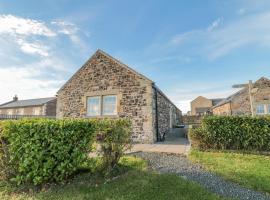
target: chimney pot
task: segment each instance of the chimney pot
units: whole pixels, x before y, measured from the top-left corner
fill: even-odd
[[[16,94],[13,98],[13,101],[18,101],[18,96]]]

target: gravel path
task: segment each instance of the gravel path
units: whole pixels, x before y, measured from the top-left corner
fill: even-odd
[[[206,171],[202,169],[199,165],[191,163],[186,157],[173,154],[155,153],[138,152],[131,154],[140,157],[144,159],[148,160],[149,164],[151,168],[160,172],[161,173],[175,173],[185,179],[189,180],[194,181],[205,187],[211,191],[225,197],[236,198],[242,200],[270,200],[270,197],[268,197],[262,193],[247,189],[240,186],[234,183],[229,182],[218,176],[212,173]]]

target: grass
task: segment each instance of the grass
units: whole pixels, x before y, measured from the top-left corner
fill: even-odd
[[[22,192],[22,189],[18,193],[18,188],[14,190],[11,186],[0,186],[0,199],[11,199],[15,200],[24,199],[30,200],[31,199],[44,199],[48,200],[53,199],[74,199],[79,200],[86,199],[93,200],[141,200],[139,199],[150,200],[154,199],[159,200],[169,199],[174,200],[178,199],[185,200],[217,200],[221,198],[209,192],[195,183],[187,181],[175,175],[169,174],[159,174],[147,169],[147,165],[145,161],[141,159],[132,157],[126,157],[121,160],[121,167],[119,167],[115,176],[110,181],[106,180],[101,176],[96,173],[86,172],[82,173],[82,172],[77,175],[67,183],[62,185],[52,185],[44,191],[36,192]]]
[[[189,157],[192,161],[197,162],[203,165],[207,169],[220,175],[224,177],[225,179],[233,181],[240,184],[240,185],[270,194],[270,156],[257,155],[237,153],[225,152],[204,152],[192,150]]]

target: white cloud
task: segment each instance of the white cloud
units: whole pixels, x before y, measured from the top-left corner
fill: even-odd
[[[208,28],[207,30],[209,31],[213,31],[215,29],[219,26],[220,26],[221,22],[222,22],[222,18],[219,18],[214,21],[212,23]]]
[[[192,55],[197,55],[201,56],[206,57],[211,60],[216,59],[229,54],[238,48],[249,45],[259,46],[270,47],[270,12],[263,12],[265,13],[256,14],[248,16],[246,15],[236,20],[225,23],[223,23],[221,27],[222,18],[219,18],[216,20],[207,28],[199,30],[193,30],[173,36],[168,43],[160,47],[168,49],[174,48],[176,52],[177,51],[182,50],[186,53],[187,52],[192,53]]]
[[[33,98],[50,96],[54,96],[58,90],[65,81],[65,77],[69,74],[70,76],[70,70],[74,71],[74,61],[69,57],[70,55],[74,56],[74,50],[77,51],[74,44],[79,42],[83,43],[78,34],[78,28],[73,24],[63,21],[56,27],[51,23],[47,23],[31,19],[23,18],[11,15],[0,15],[0,83],[0,90],[1,94],[0,99],[0,103],[10,100],[15,93],[21,98]],[[68,35],[74,46],[68,44],[70,48],[66,51],[62,52],[66,44],[66,40],[62,40],[64,35]]]
[[[20,34],[21,35],[38,35],[45,36],[49,37],[56,36],[56,33],[49,28],[42,22],[36,20],[23,18],[14,16],[12,15],[0,15],[0,33]]]
[[[237,14],[240,15],[242,15],[246,13],[246,9],[244,8],[239,8],[241,9],[237,10]]]
[[[30,67],[26,68],[8,67],[10,68],[0,68],[0,88],[1,94],[0,103],[2,103],[11,100],[13,95],[17,94],[21,98],[34,98],[50,96],[54,96],[56,92],[58,87],[62,84],[62,81],[47,79],[49,80],[39,80],[32,77],[41,74],[41,72],[35,68]]]
[[[86,49],[87,48],[85,44],[82,41],[78,35],[79,28],[74,24],[70,22],[59,20],[57,21],[55,21],[51,22],[51,24],[56,26],[57,28],[57,32],[61,34],[63,34],[69,36],[70,40],[75,44],[84,49]]]
[[[18,38],[17,43],[20,47],[21,50],[25,53],[35,55],[35,54],[46,57],[49,55],[48,50],[49,50],[47,46],[43,45],[40,43],[34,42],[36,43],[30,43],[25,40],[21,39],[19,39]]]

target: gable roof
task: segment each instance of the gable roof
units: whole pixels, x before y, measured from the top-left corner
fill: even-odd
[[[206,100],[211,101],[211,99],[209,99],[203,96],[200,96],[196,97],[193,101],[192,99],[191,103],[199,99],[203,99]]]
[[[115,62],[121,66],[132,72],[145,80],[149,81],[150,83],[154,83],[154,82],[145,76],[131,68],[117,59],[111,56],[103,51],[99,49],[82,65],[82,67],[77,70],[71,77],[57,92],[58,93],[65,88],[65,87],[77,74],[87,66],[87,63],[91,62],[98,54],[100,54]]]
[[[8,102],[0,105],[0,108],[12,108],[21,107],[36,106],[40,106],[46,103],[56,99],[56,97],[50,97],[46,98],[31,99],[25,100],[20,100]]]
[[[99,49],[83,64],[83,66],[76,71],[71,77],[57,92],[58,93],[65,88],[66,85],[82,70],[88,65],[86,64],[90,62],[99,54],[100,54],[106,57],[114,62],[115,62],[122,67],[123,67],[128,70],[137,75],[143,79],[150,82],[155,89],[165,98],[171,103],[178,109],[181,111],[164,93],[160,90],[152,80],[140,73],[131,68],[127,65],[103,51]]]
[[[248,87],[247,86],[242,89],[236,92],[228,97],[221,101],[216,105],[211,108],[215,108],[221,106],[230,102],[236,97],[237,97],[237,96],[242,94],[248,90]],[[265,81],[269,82],[270,85],[270,80],[265,77],[261,77],[261,78],[257,80],[257,81],[253,83],[254,87],[255,87]]]

